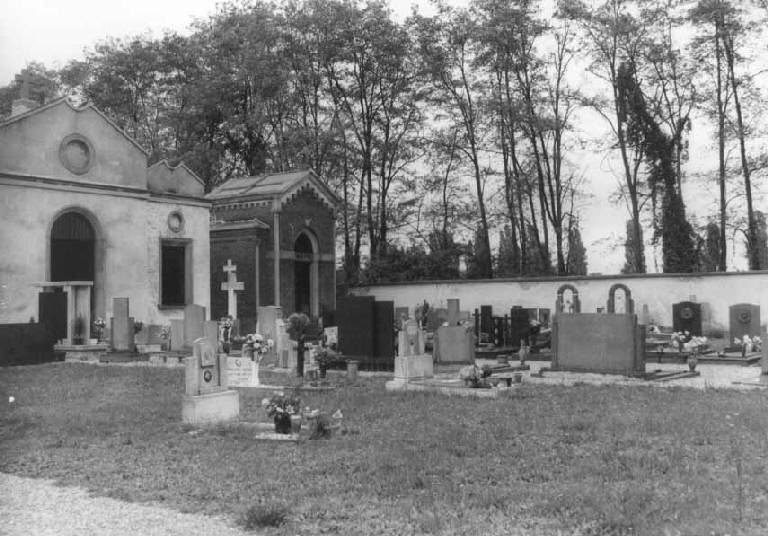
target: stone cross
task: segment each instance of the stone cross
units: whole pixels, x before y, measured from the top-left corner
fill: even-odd
[[[228,291],[228,315],[233,318],[237,318],[237,296],[234,292],[244,290],[244,282],[238,282],[236,278],[236,273],[237,266],[232,264],[230,259],[228,259],[227,264],[223,267],[223,271],[227,274],[227,281],[221,284],[221,291]]]

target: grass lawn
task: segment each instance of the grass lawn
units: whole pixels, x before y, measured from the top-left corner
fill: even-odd
[[[267,534],[636,534],[768,534],[768,393],[761,391],[703,390],[580,385],[573,387],[524,385],[507,399],[480,400],[415,393],[386,393],[383,379],[361,380],[361,386],[302,396],[303,404],[344,413],[346,426],[354,432],[325,441],[305,441],[299,444],[254,441],[248,430],[222,427],[197,433],[180,423],[183,370],[51,364],[0,370],[0,472],[56,479],[64,485],[81,485],[96,494],[132,501],[159,503],[182,511],[222,514],[242,521],[250,508],[252,521],[268,524],[270,511],[283,525],[261,529]],[[241,391],[241,419],[265,421],[258,396]],[[290,380],[266,372],[261,381],[272,384]]]

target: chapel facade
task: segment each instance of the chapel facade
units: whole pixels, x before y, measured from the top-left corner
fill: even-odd
[[[313,171],[306,170],[251,177],[233,178],[214,188],[206,197],[212,203],[211,222],[211,312],[214,319],[230,313],[230,299],[227,290],[228,272],[234,264],[239,284],[236,315],[245,333],[254,328],[259,306],[278,306],[284,318],[294,312],[301,312],[315,318],[335,310],[335,214],[339,199]]]
[[[0,289],[0,324],[46,320],[56,327],[57,339],[71,331],[74,321],[85,325],[89,331],[92,319],[112,317],[112,298],[129,297],[130,315],[143,324],[168,325],[170,318],[182,318],[184,305],[194,303],[210,308],[209,242],[210,204],[204,197],[204,183],[184,165],[172,167],[165,160],[148,167],[148,152],[93,105],[76,106],[64,97],[41,106],[24,98],[15,103],[12,115],[0,123]]]

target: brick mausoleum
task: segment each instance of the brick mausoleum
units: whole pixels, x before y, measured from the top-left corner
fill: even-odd
[[[254,328],[258,306],[280,306],[284,317],[294,312],[303,312],[315,317],[335,309],[335,214],[338,198],[312,170],[263,176],[233,178],[213,189],[206,197],[212,204],[210,237],[211,261],[211,318],[218,318],[228,314],[228,292],[221,287],[229,275],[223,268],[229,264],[236,266],[236,278],[243,290],[237,290],[237,315],[244,331]]]

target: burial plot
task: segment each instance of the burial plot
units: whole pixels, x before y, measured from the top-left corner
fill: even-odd
[[[236,420],[239,415],[239,395],[237,391],[228,390],[226,356],[220,354],[214,342],[206,338],[198,338],[193,343],[193,356],[185,359],[185,393],[182,403],[182,418],[183,422],[196,425],[203,424],[212,424]]]
[[[760,310],[760,305],[742,303],[733,305],[729,307],[729,332],[731,341],[737,338],[741,341],[745,334],[751,338],[757,336],[761,333]]]
[[[702,311],[701,304],[690,301],[679,302],[673,305],[673,328],[675,332],[688,332],[693,336],[702,336]]]

